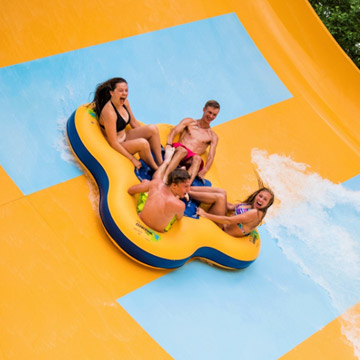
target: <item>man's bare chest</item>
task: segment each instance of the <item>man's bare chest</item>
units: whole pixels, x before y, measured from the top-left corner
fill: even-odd
[[[189,137],[205,143],[209,143],[211,140],[211,130],[209,129],[203,129],[196,125],[192,125],[187,128],[187,136],[189,136]]]

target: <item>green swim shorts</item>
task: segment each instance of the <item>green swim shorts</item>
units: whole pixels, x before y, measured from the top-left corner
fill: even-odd
[[[143,209],[148,197],[148,193],[140,193],[137,205],[137,212],[140,213]],[[171,227],[176,220],[176,214],[171,220],[169,224],[168,224],[164,230],[164,232],[165,232],[169,231]]]

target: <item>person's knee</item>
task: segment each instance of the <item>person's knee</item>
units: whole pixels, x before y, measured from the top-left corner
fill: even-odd
[[[175,151],[174,155],[178,155],[176,156],[182,159],[187,155],[187,150],[185,148],[181,147],[177,147]]]
[[[226,191],[223,189],[218,188],[215,194],[214,193],[217,202],[226,202],[227,200],[227,198]]]
[[[221,201],[224,200],[224,195],[221,193],[216,193],[215,196],[217,201]]]
[[[146,150],[145,151],[150,149],[150,146],[148,141],[147,140],[143,138],[139,138],[138,141],[139,150],[142,151]]]
[[[201,156],[197,155],[194,155],[192,161],[192,162],[195,166],[199,168],[202,162],[202,160]]]
[[[219,188],[217,190],[219,194],[223,197],[226,197],[226,190]]]
[[[150,131],[151,135],[155,135],[159,134],[159,132],[157,126],[152,124],[153,125],[148,125],[149,133]]]

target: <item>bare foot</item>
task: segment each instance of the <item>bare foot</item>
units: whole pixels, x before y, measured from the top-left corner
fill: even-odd
[[[166,146],[164,158],[164,163],[170,163],[171,158],[172,158],[175,151],[175,148],[174,147]]]

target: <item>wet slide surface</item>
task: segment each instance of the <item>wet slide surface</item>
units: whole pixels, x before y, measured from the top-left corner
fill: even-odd
[[[6,359],[29,358],[220,359],[308,359],[312,357],[331,359],[359,359],[360,244],[358,219],[360,210],[360,125],[357,118],[360,108],[360,74],[326,31],[306,1],[296,1],[291,6],[275,0],[248,2],[171,2],[165,1],[111,2],[99,12],[97,2],[61,3],[23,5],[20,10],[7,3],[0,18],[0,30],[5,35],[0,41],[0,102],[2,110],[0,142],[0,178],[1,280],[3,287],[0,309],[2,321],[1,355]],[[152,270],[135,263],[117,250],[104,233],[97,211],[97,190],[76,163],[67,147],[64,131],[66,120],[78,106],[91,100],[96,84],[113,76],[123,76],[129,83],[129,99],[136,117],[145,123],[166,123],[174,125],[187,116],[200,118],[204,102],[213,97],[221,103],[221,111],[213,126],[220,139],[215,163],[207,176],[214,185],[225,188],[233,202],[257,187],[253,169],[257,169],[264,180],[274,190],[278,200],[259,230],[262,241],[261,255],[249,268],[239,271],[226,271],[195,260],[178,270],[168,272]]]

